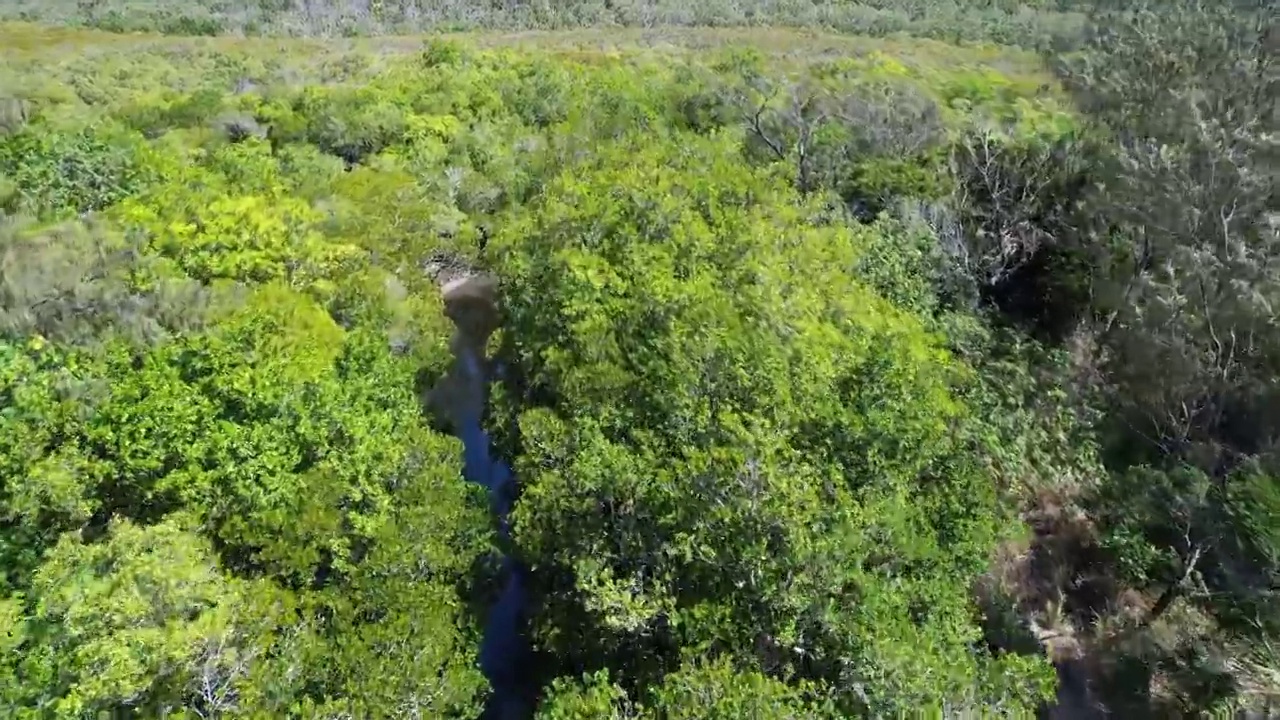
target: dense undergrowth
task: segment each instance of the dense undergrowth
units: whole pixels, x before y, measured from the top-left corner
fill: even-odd
[[[343,2],[315,2],[311,0],[219,0],[201,4],[184,0],[3,0],[0,4],[0,19],[96,28],[114,32],[157,32],[185,35],[258,35],[328,37],[377,36],[476,30],[522,31],[579,28],[650,28],[664,33],[675,27],[802,27],[878,36],[901,34],[960,42],[988,42],[1037,47],[1076,37],[1083,21],[1078,0],[1003,0],[979,3],[950,0],[869,0],[839,3],[822,0],[712,0],[695,3],[655,0],[544,0],[503,2],[466,0],[350,0]]]
[[[11,717],[476,717],[489,690],[474,661],[500,552],[514,553],[530,570],[529,634],[539,658],[528,673],[543,718],[847,717],[934,712],[1024,715],[1055,699],[1078,713],[1092,703],[1136,713],[1196,712],[1264,702],[1275,694],[1273,582],[1277,565],[1272,248],[1276,240],[1274,71],[1250,18],[1179,6],[1103,23],[1059,64],[1065,87],[1020,51],[785,33],[705,30],[601,47],[601,35],[328,41],[132,36],[13,23],[0,29],[0,514],[0,704]],[[429,264],[481,266],[501,277],[504,322],[489,348],[507,369],[488,422],[521,482],[510,543],[497,540],[482,492],[463,483],[458,443],[429,418],[420,393],[449,363],[449,329]]]

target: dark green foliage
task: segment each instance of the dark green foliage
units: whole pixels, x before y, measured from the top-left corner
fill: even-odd
[[[986,130],[964,136],[952,149],[951,161],[956,183],[955,219],[965,240],[962,261],[983,299],[1009,318],[1014,319],[1039,336],[1059,343],[1089,312],[1090,257],[1081,225],[1088,222],[1083,206],[1091,186],[1088,164],[1092,149],[1087,144],[1069,135],[1057,138],[1011,136]]]
[[[1213,4],[1174,2],[1098,9],[1081,52],[1062,60],[1060,70],[1092,121],[1096,141],[1084,156],[1092,177],[1083,206],[1090,214],[1078,227],[1082,278],[1090,314],[1080,326],[1098,352],[1082,369],[1102,415],[1100,428],[1108,477],[1084,502],[1096,521],[1109,572],[1144,598],[1112,631],[1113,670],[1105,681],[1128,712],[1154,704],[1182,712],[1220,709],[1233,702],[1253,707],[1275,693],[1276,658],[1267,651],[1275,635],[1275,528],[1280,526],[1276,494],[1275,357],[1279,346],[1271,300],[1277,280],[1271,259],[1277,250],[1276,189],[1280,176],[1274,132],[1280,76],[1275,53],[1274,10],[1261,3]]]
[[[12,184],[6,196],[0,194],[0,212],[12,215],[23,213],[45,218],[100,210],[138,190],[148,180],[144,170],[140,167],[133,150],[138,141],[134,138],[110,128],[90,128],[74,132],[60,132],[31,125],[19,132],[0,137],[0,177]]]
[[[162,104],[150,103],[142,104],[135,108],[121,110],[120,117],[127,124],[147,137],[153,138],[171,129],[195,127],[211,122],[222,109],[224,100],[222,92],[211,88],[207,88],[188,95],[179,95],[170,102]]]
[[[352,165],[402,140],[406,129],[406,114],[404,109],[384,100],[353,90],[326,91],[318,88],[305,91],[295,98],[287,116],[273,114],[259,117],[272,127],[271,137],[276,144],[304,140]]]

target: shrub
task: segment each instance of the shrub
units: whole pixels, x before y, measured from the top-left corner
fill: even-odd
[[[17,188],[0,210],[10,215],[28,213],[44,218],[102,210],[125,198],[145,186],[149,179],[136,157],[137,138],[105,128],[87,128],[78,132],[58,132],[46,127],[29,126],[19,132],[0,138],[0,173],[10,178]]]
[[[508,407],[520,429],[517,469],[525,487],[514,515],[514,535],[523,558],[540,568],[542,613],[535,622],[538,639],[571,667],[597,667],[605,659],[646,688],[675,666],[674,649],[720,647],[771,674],[792,670],[828,685],[848,711],[972,701],[1034,702],[1035,692],[985,686],[972,695],[987,659],[968,648],[976,636],[962,582],[983,567],[994,536],[994,496],[974,466],[952,450],[949,428],[964,412],[947,390],[957,371],[914,321],[861,286],[852,274],[859,244],[846,229],[808,227],[787,190],[735,161],[731,143],[689,139],[678,154],[656,145],[615,147],[557,178],[534,209],[490,243],[505,283],[507,353],[521,379],[523,409]]]

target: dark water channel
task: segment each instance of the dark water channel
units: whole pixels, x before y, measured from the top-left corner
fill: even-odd
[[[493,279],[480,276],[465,276],[441,283],[447,313],[457,327],[453,342],[454,365],[427,398],[436,411],[446,416],[463,445],[464,479],[486,488],[502,541],[508,540],[508,518],[514,494],[514,478],[509,464],[492,456],[493,446],[482,424],[487,405],[490,366],[483,354],[489,335],[496,329],[497,315]],[[527,720],[533,713],[528,680],[532,652],[522,629],[526,603],[525,570],[509,556],[503,556],[501,568],[501,590],[487,617],[480,654],[480,666],[493,689],[483,716],[484,720]]]
[[[530,651],[522,631],[522,619],[526,601],[523,570],[510,556],[504,556],[502,564],[503,586],[497,600],[490,610],[486,623],[480,656],[481,668],[491,684],[493,693],[484,716],[488,720],[516,720],[533,716],[526,697],[526,674]],[[489,438],[477,417],[461,426],[458,432],[464,446],[464,475],[467,480],[485,486],[489,494],[491,506],[499,524],[499,533],[505,541],[508,536],[508,516],[511,502],[513,477],[508,464],[492,457]]]

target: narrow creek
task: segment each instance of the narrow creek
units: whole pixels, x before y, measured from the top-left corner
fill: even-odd
[[[463,473],[466,480],[486,487],[502,540],[508,539],[508,516],[512,504],[514,477],[508,464],[492,456],[492,445],[483,425],[491,373],[486,348],[489,337],[497,327],[496,280],[483,274],[464,273],[452,278],[438,277],[447,315],[455,322],[455,332],[451,345],[454,357],[453,366],[428,394],[428,405],[447,420],[463,444]],[[487,618],[480,653],[480,666],[492,689],[483,720],[526,720],[533,715],[526,682],[530,652],[522,627],[526,601],[523,569],[511,557],[504,555],[501,568],[502,589]]]

